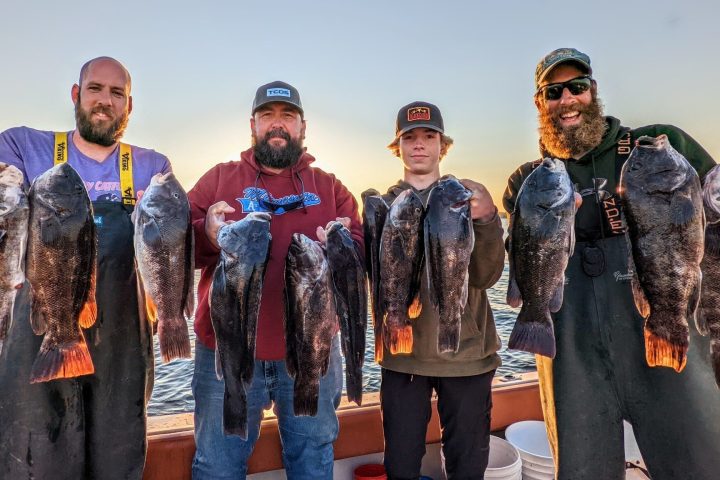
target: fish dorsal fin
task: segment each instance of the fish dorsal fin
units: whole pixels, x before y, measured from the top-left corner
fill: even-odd
[[[184,309],[185,318],[191,318],[194,313],[195,308],[194,287],[194,234],[192,224],[188,222],[185,245],[185,271],[183,295],[185,296]]]

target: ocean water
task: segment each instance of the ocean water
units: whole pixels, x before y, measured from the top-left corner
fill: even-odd
[[[191,382],[193,371],[193,359],[179,359],[166,364],[162,364],[156,340],[155,345],[155,383],[152,396],[148,408],[149,415],[159,415],[192,412],[194,405],[191,390]],[[536,370],[534,356],[523,352],[507,350],[506,346],[518,311],[505,304],[508,279],[508,267],[506,262],[502,277],[488,292],[498,332],[503,345],[500,354],[503,364],[495,374],[500,376],[512,373],[518,373]],[[367,348],[363,372],[364,392],[379,392],[380,384],[380,368],[374,361],[374,342],[371,329],[371,322],[368,321]],[[193,330],[192,319],[188,323],[194,356],[195,337]]]

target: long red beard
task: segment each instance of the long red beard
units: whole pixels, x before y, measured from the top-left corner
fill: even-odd
[[[603,109],[600,100],[595,96],[589,105],[574,105],[561,107],[551,114],[544,105],[539,110],[538,118],[541,149],[547,151],[552,157],[564,159],[575,158],[591,150],[601,142],[607,128],[607,124],[603,115]],[[580,125],[564,127],[560,124],[560,114],[576,110],[583,116]]]

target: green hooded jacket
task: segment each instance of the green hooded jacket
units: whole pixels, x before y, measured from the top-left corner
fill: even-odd
[[[497,213],[493,219],[485,223],[473,222],[475,241],[469,267],[468,301],[461,318],[460,346],[457,353],[437,353],[437,332],[439,320],[438,314],[429,299],[427,275],[423,274],[420,294],[422,309],[420,316],[412,321],[413,329],[413,350],[411,354],[401,354],[393,355],[386,349],[380,364],[383,368],[404,373],[435,377],[457,377],[483,374],[500,366],[501,360],[497,352],[500,347],[500,340],[497,334],[494,319],[487,296],[486,290],[496,283],[501,276],[504,266],[503,230]],[[418,190],[402,180],[390,188],[383,197],[389,206],[403,190],[412,189],[426,202],[434,183],[425,189]]]

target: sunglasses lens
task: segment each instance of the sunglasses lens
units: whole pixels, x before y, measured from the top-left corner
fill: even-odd
[[[589,89],[591,85],[590,79],[586,78],[582,78],[580,79],[576,79],[571,81],[567,83],[567,87],[572,95],[578,95],[583,93]]]
[[[545,98],[548,100],[557,100],[561,98],[564,87],[561,83],[556,85],[550,85],[544,89]]]

